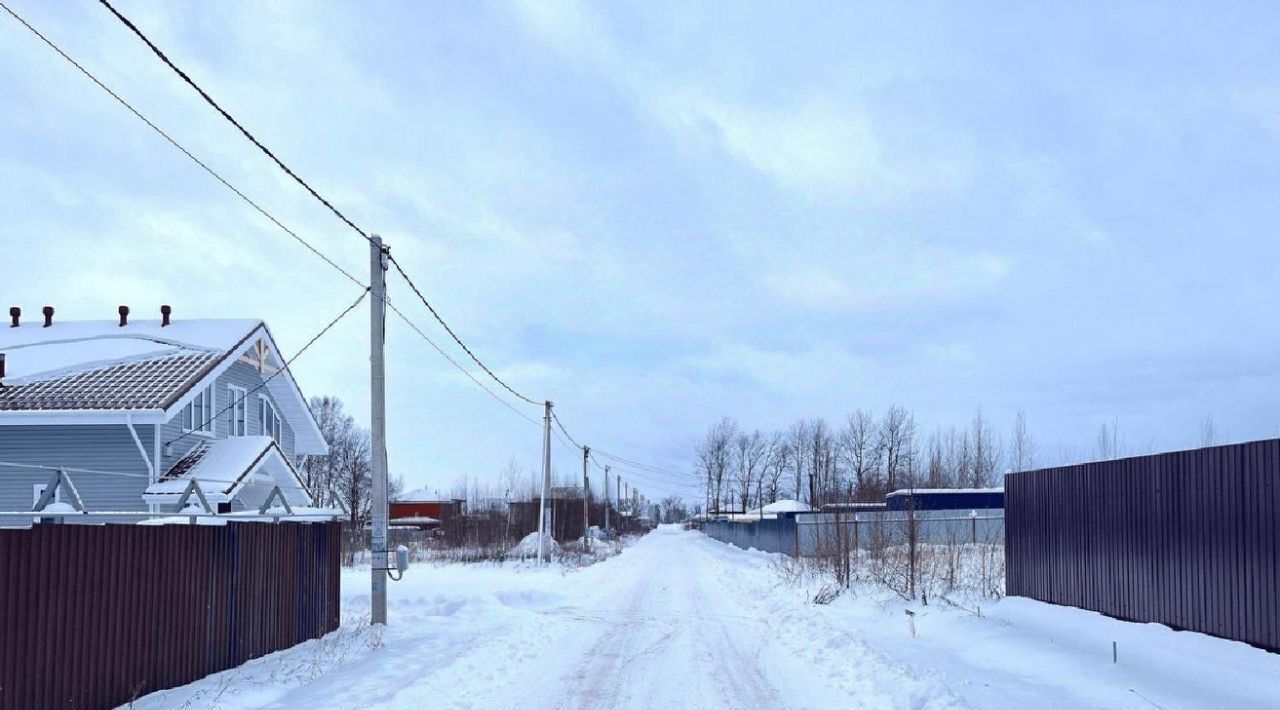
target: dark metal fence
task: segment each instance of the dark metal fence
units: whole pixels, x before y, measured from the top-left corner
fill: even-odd
[[[731,544],[742,549],[750,549],[798,556],[796,518],[787,516],[774,519],[765,519],[747,522],[709,521],[699,523],[699,529],[710,537],[724,543]]]
[[[340,523],[232,523],[222,526],[41,525],[26,529],[0,529],[0,709],[109,708],[156,690],[177,686],[337,629],[339,621],[339,575]]]
[[[1007,593],[1093,610],[1121,619],[1155,622],[1280,650],[1280,439],[1010,474],[1005,477]]]

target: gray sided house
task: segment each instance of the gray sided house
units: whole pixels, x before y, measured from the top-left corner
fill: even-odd
[[[86,511],[170,512],[194,479],[213,508],[225,513],[258,507],[277,486],[292,506],[312,506],[312,497],[293,466],[296,456],[328,453],[328,447],[268,328],[261,320],[164,320],[58,322],[51,315],[25,322],[11,309],[11,324],[0,329],[0,512],[31,511],[58,468],[62,469]],[[0,525],[30,525],[31,518],[0,517]],[[66,504],[73,492],[59,487],[52,502]]]

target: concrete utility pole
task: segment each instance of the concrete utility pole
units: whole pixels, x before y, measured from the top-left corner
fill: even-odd
[[[589,489],[588,467],[590,452],[589,446],[583,446],[583,498],[584,520],[584,549],[589,551],[591,544],[590,537],[589,514]]]
[[[539,561],[542,561],[545,552],[547,562],[551,561],[546,537],[549,533],[546,518],[546,506],[551,480],[551,424],[553,403],[548,400],[544,405],[543,471],[543,477],[539,510]]]
[[[609,528],[609,511],[611,504],[608,485],[609,479],[610,466],[606,464],[604,468],[604,493],[603,497],[604,507],[604,529],[607,535]]]
[[[372,551],[371,580],[371,623],[386,625],[387,558],[387,471],[385,425],[385,365],[384,361],[385,331],[385,304],[387,260],[387,251],[380,236],[374,234],[371,238],[370,284],[371,292],[370,350],[371,380],[371,504],[372,520],[371,543]]]

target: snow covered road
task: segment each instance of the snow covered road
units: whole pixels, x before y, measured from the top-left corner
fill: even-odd
[[[1005,707],[1268,707],[1273,679],[1280,676],[1280,657],[1238,644],[1021,600],[1002,600],[979,616],[960,611],[916,607],[914,635],[899,603],[845,597],[826,607],[807,603],[803,588],[784,581],[778,556],[745,552],[675,528],[660,528],[609,560],[578,570],[520,565],[422,565],[391,586],[390,623],[381,639],[355,620],[368,615],[367,570],[344,577],[344,604],[352,619],[339,632],[184,687],[147,696],[137,707],[408,708],[897,708]],[[1110,641],[1118,640],[1127,663],[1111,664]]]

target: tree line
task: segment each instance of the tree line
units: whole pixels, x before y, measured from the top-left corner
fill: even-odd
[[[1001,485],[1003,474],[1049,465],[1064,465],[1085,460],[1107,460],[1156,451],[1154,441],[1143,447],[1128,444],[1116,419],[1100,423],[1090,451],[1061,446],[1049,462],[1030,431],[1025,413],[1019,410],[1004,436],[980,407],[965,426],[940,427],[922,435],[913,413],[895,404],[878,416],[867,410],[857,409],[835,427],[822,417],[802,419],[785,429],[772,431],[747,430],[729,416],[710,426],[695,449],[694,472],[705,494],[699,510],[746,512],[778,499],[791,498],[817,507],[825,503],[879,501],[893,490],[915,488],[983,488]],[[1203,420],[1194,442],[1201,447],[1217,445],[1228,439],[1209,415]]]
[[[888,493],[902,488],[986,488],[997,484],[1005,470],[1024,470],[1035,466],[1038,452],[1023,413],[1019,411],[1006,441],[979,407],[966,427],[939,428],[922,436],[913,413],[895,404],[878,416],[867,410],[857,409],[835,427],[822,417],[801,419],[782,431],[748,430],[729,416],[710,426],[695,450],[695,471],[703,490],[706,510],[743,512],[783,498],[792,498],[816,507],[829,502],[879,501]]]

